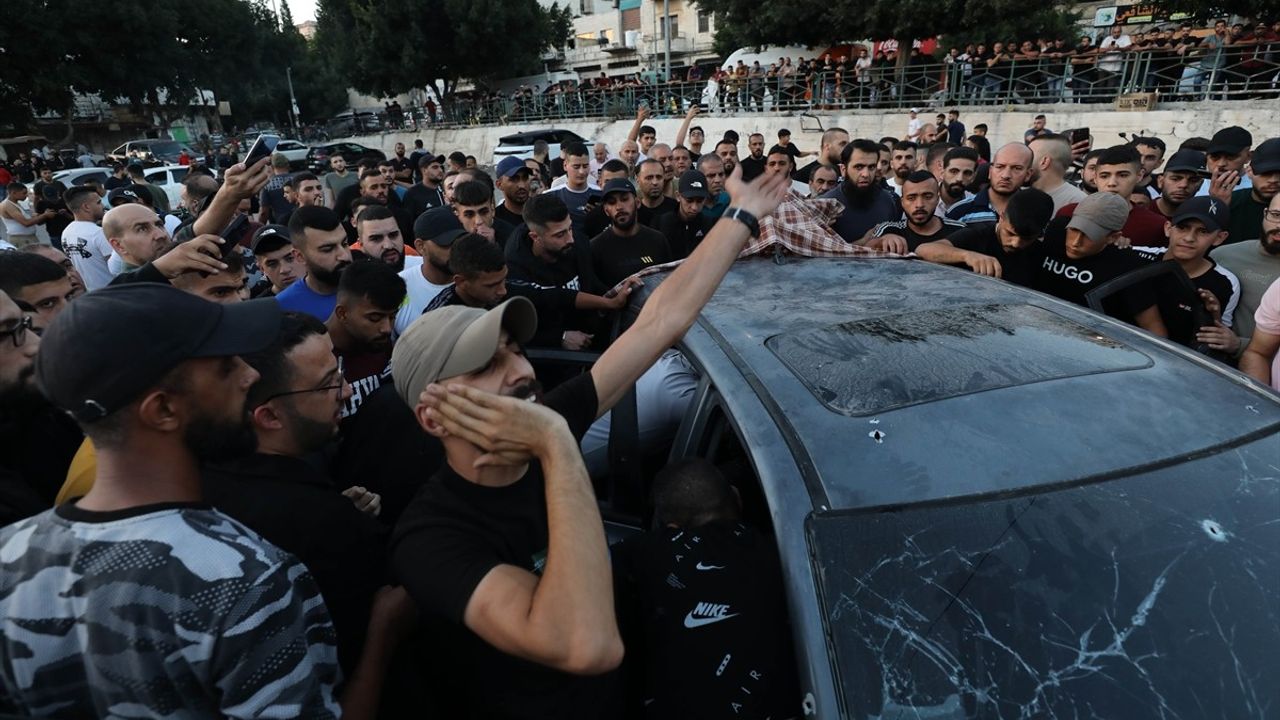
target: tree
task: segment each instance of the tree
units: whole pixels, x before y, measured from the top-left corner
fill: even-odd
[[[897,39],[903,42],[946,34],[991,32],[991,39],[1033,36],[1062,26],[1067,15],[1059,8],[1065,1],[1028,2],[1024,0],[790,0],[785,3],[761,3],[757,0],[697,0],[700,8],[717,14],[717,49],[726,54],[738,47],[769,44],[823,46],[864,39],[881,40]],[[899,61],[904,63],[909,53],[899,53]]]
[[[1154,4],[1171,12],[1185,12],[1200,20],[1229,17],[1234,15],[1255,20],[1269,20],[1280,16],[1280,3],[1275,0],[1155,0]]]
[[[571,32],[571,20],[567,8],[544,8],[535,0],[320,0],[316,41],[323,54],[335,60],[337,69],[354,88],[369,95],[386,97],[429,84],[443,101],[449,99],[462,79],[481,81],[536,72],[540,68],[539,55],[546,49],[564,44]]]

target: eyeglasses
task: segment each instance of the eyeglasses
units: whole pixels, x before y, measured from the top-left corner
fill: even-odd
[[[1264,217],[1269,220],[1273,221],[1280,222],[1280,210],[1265,209],[1264,212]]]
[[[341,358],[338,359],[337,374],[338,380],[337,384],[327,385],[320,387],[298,390],[287,391],[273,394],[261,400],[257,405],[258,408],[273,400],[278,398],[296,395],[314,393],[321,393],[331,391],[335,391],[335,399],[341,399],[341,389],[347,385],[344,375],[344,366]]]
[[[28,331],[34,331],[32,317],[28,316],[24,316],[11,330],[0,331],[0,343],[6,337],[11,338],[14,347],[19,348],[25,343]]]

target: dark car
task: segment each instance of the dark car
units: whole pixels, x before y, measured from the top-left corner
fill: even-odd
[[[758,258],[737,262],[679,346],[703,377],[671,451],[671,458],[704,457],[722,467],[738,467],[744,514],[771,532],[780,550],[803,690],[796,716],[825,718],[1262,717],[1280,701],[1280,396],[1221,364],[1085,309],[969,272],[910,260],[804,259],[782,262]],[[649,278],[631,313],[663,279]],[[614,501],[628,495],[616,484],[603,493]]]
[[[383,151],[367,147],[351,142],[340,141],[321,144],[312,146],[306,157],[306,167],[318,175],[329,171],[329,163],[331,156],[340,155],[346,160],[348,166],[353,166],[362,160],[369,159],[383,160],[387,157]]]
[[[331,137],[344,137],[381,131],[382,127],[381,121],[376,113],[367,111],[353,112],[348,111],[340,114],[327,121],[325,125],[325,133]]]

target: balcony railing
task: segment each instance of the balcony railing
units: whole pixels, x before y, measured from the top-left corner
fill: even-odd
[[[1280,43],[1227,49],[1221,55],[1185,57],[1147,52],[1128,53],[1118,58],[1092,58],[1087,65],[1064,59],[1015,60],[991,66],[962,63],[936,63],[873,67],[864,72],[817,72],[812,74],[696,82],[646,83],[597,87],[589,84],[534,93],[528,91],[512,96],[456,98],[430,119],[421,110],[407,114],[406,126],[501,124],[586,118],[632,118],[638,105],[647,104],[655,114],[681,115],[693,103],[700,103],[708,113],[760,113],[829,112],[865,108],[891,109],[918,106],[1051,104],[1056,103],[1110,104],[1122,95],[1139,92],[1154,93],[1158,101],[1247,100],[1280,97]]]

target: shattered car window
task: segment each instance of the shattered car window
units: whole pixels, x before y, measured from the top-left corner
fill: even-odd
[[[1047,310],[1029,305],[983,305],[940,309],[884,317],[778,335],[766,340],[766,345],[830,411],[845,415],[860,416],[960,395],[1054,379],[1149,367],[1149,357],[1097,332]]]
[[[1091,718],[1264,717],[1280,704],[1280,479],[1272,436],[1250,445],[1144,475],[1031,496],[885,512],[823,514],[811,519],[809,531],[819,572],[822,603],[848,717],[864,719]]]

